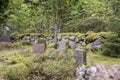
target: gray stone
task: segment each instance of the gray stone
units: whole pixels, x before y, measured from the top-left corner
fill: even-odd
[[[77,48],[76,47],[76,42],[72,41],[69,41],[69,46],[73,49]]]
[[[85,35],[88,35],[94,32],[92,31],[88,31],[88,33],[87,31]]]
[[[76,36],[75,41],[77,44],[79,41],[79,40]]]
[[[76,61],[76,65],[79,66],[84,65],[82,64],[86,65],[86,50],[82,49],[75,49],[74,52],[74,58]]]
[[[2,39],[2,41],[9,42],[11,41],[10,38],[11,31],[10,31],[9,27],[5,27],[3,30]]]
[[[0,62],[7,63],[11,63],[11,61],[4,59],[0,59]]]
[[[110,67],[103,65],[97,65],[96,67],[92,67],[87,69],[86,74],[88,76],[88,80],[120,80],[120,66],[110,66]]]
[[[80,45],[80,43],[76,43],[75,47],[78,48]]]
[[[101,38],[99,38],[95,40],[92,44],[92,50],[99,50],[101,46]]]
[[[81,44],[82,46],[86,46],[86,42],[83,41]]]
[[[62,40],[62,36],[59,34],[57,37],[58,40]]]
[[[70,36],[69,39],[73,41],[74,41],[76,37],[74,36]]]

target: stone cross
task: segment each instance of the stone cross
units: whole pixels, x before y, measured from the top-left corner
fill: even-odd
[[[55,43],[54,47],[57,48],[57,32],[60,32],[60,28],[59,30],[58,27],[56,23],[54,25],[54,45]]]

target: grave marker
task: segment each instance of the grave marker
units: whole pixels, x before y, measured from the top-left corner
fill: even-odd
[[[45,53],[45,44],[34,44],[33,47],[33,52],[38,54],[42,54]]]
[[[86,65],[86,50],[82,49],[75,49],[74,52],[74,58],[76,61],[76,65],[78,66],[82,66],[83,64]]]
[[[10,42],[10,35],[11,31],[10,31],[9,27],[5,27],[3,30],[3,32],[1,40],[5,42]]]

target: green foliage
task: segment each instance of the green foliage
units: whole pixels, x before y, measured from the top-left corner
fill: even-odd
[[[17,65],[10,66],[8,70],[8,73],[7,74],[9,79],[12,80],[25,80],[25,78],[30,72],[29,68],[25,65],[23,64],[15,64]]]
[[[70,32],[68,33],[61,33],[61,37],[62,36],[66,38],[69,38],[71,36],[76,36],[80,41],[81,39],[84,34],[82,33],[77,32],[75,33]]]
[[[23,46],[32,44],[30,43],[26,40],[22,40],[18,42],[19,45],[23,45]]]
[[[57,54],[52,54],[48,52],[47,54],[41,55],[32,54],[31,51],[27,50],[22,50],[24,51],[15,51],[14,53],[14,51],[10,53],[9,52],[1,53],[0,58],[6,58],[11,61],[13,62],[13,61],[17,63],[11,64],[5,64],[7,63],[1,64],[0,62],[0,71],[2,71],[1,73],[0,74],[0,78],[14,80],[38,80],[36,79],[43,80],[70,80],[74,78],[75,68],[75,62],[73,56],[74,55],[70,52],[71,53],[66,53],[65,55]],[[3,73],[3,69],[4,71]],[[1,74],[2,73],[4,74]]]
[[[89,30],[97,31],[101,31],[105,30],[105,25],[108,20],[109,23],[109,18],[114,15],[119,16],[119,4],[120,2],[118,0],[114,1],[110,1],[106,0],[105,1],[95,0],[76,0],[78,1],[70,0],[41,0],[43,1],[39,0],[10,0],[6,2],[2,1],[1,2],[3,3],[0,8],[3,10],[2,14],[0,14],[2,18],[0,18],[5,20],[5,23],[2,22],[1,26],[0,27],[1,28],[4,26],[9,26],[15,32],[25,33],[32,32],[43,33],[47,31],[50,31],[54,24],[56,22],[58,25],[62,30],[62,32],[85,32]],[[7,17],[3,17],[6,15],[7,15]],[[6,8],[1,7],[3,6],[5,7]],[[8,6],[9,7],[6,7],[4,6]]]
[[[104,55],[105,55],[113,57],[120,57],[120,36],[116,34],[113,33],[112,35],[106,37],[103,41],[102,51]]]
[[[109,32],[101,32],[97,33],[93,32],[91,33],[86,36],[86,42],[88,43],[92,42],[97,39],[97,38],[107,36],[112,34]]]
[[[20,45],[15,43],[13,44],[9,42],[0,42],[0,50],[4,49],[8,49],[19,48],[20,46]]]
[[[50,43],[48,46],[47,44],[47,48],[54,48],[54,43]]]
[[[30,65],[32,69],[31,69],[33,74],[32,75],[33,80],[35,79],[33,78],[39,77],[37,78],[41,77],[42,79],[43,80],[49,79],[52,80],[68,80],[73,78],[75,70],[74,60],[70,54],[68,56],[64,56],[59,54],[49,54],[42,56],[38,56],[34,57],[34,61],[35,63],[31,65],[30,63]],[[39,74],[39,76],[38,76],[33,73]]]
[[[46,43],[46,39],[41,38],[41,39],[38,40],[39,45],[41,43]]]

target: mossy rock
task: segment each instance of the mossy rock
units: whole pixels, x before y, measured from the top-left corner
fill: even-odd
[[[46,43],[46,39],[42,39],[44,38],[38,40],[38,44],[45,43]]]

